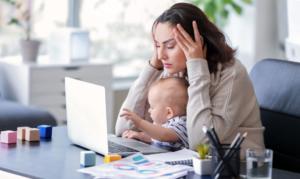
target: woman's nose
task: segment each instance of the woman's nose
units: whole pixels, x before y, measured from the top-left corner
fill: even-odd
[[[166,56],[165,49],[164,51],[161,47],[160,50],[159,48],[157,52],[158,54],[158,59],[161,60],[167,59],[167,54]]]
[[[148,112],[151,113],[151,108],[150,109],[149,107]]]

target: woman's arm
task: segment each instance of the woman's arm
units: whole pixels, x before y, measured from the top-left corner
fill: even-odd
[[[220,75],[220,68],[217,77],[219,79],[214,79],[216,75],[210,75],[207,63],[207,61],[203,59],[194,59],[187,62],[187,67],[189,74],[189,81],[190,85],[188,89],[189,99],[187,107],[187,128],[190,148],[193,149],[196,143],[206,141],[206,136],[201,129],[202,124],[209,126],[213,125],[219,137],[221,142],[236,131],[241,125],[256,109],[256,99],[251,81],[244,66],[239,61],[235,61],[233,66],[226,69],[227,72]],[[251,121],[257,121],[260,119],[254,119]],[[211,87],[216,88],[210,91]],[[215,80],[212,84],[211,80]],[[209,93],[213,91],[213,95]]]
[[[117,118],[116,127],[116,135],[118,136],[122,136],[123,132],[127,130],[132,130],[139,131],[139,129],[135,127],[133,123],[130,121],[126,121],[124,117],[120,117],[120,114],[122,114],[122,109],[125,108],[129,109],[143,119],[147,120],[148,121],[152,121],[148,112],[149,105],[148,102],[147,92],[146,90],[148,86],[158,79],[161,74],[164,70],[158,70],[152,67],[149,63],[149,61],[147,61],[147,62],[143,69],[138,78],[133,84],[130,89],[126,99],[125,100],[120,110],[118,120]]]
[[[128,109],[124,109],[126,112],[120,115],[121,117],[125,117],[126,120],[128,120],[132,121],[135,125],[149,136],[154,139],[161,142],[174,142],[181,141],[180,137],[175,133],[172,129],[163,127],[164,126],[157,125],[141,119],[141,118]]]

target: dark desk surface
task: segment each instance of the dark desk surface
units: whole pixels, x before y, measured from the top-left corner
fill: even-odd
[[[93,178],[89,175],[77,172],[78,169],[83,168],[80,164],[80,151],[85,151],[87,150],[71,143],[68,138],[67,133],[67,127],[53,127],[53,134],[52,138],[41,138],[41,142],[30,142],[17,140],[17,144],[7,144],[1,143],[0,150],[0,170],[6,171],[24,176],[39,178],[52,179],[61,179],[65,178],[80,179],[89,179]],[[274,169],[273,170],[273,179],[278,179],[287,178],[291,179],[296,178],[300,178],[300,174]],[[103,164],[104,162],[104,157],[98,153],[96,156],[96,165]],[[196,178],[202,178],[198,175],[195,175]]]

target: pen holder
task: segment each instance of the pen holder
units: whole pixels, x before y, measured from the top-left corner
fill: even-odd
[[[212,158],[211,165],[211,177],[214,179],[216,178],[221,179],[230,179],[234,178],[239,179],[240,169],[240,146],[236,149],[232,148],[229,148],[230,144],[222,144],[222,148],[211,145],[211,154]],[[219,155],[220,152],[222,156],[223,154],[223,157]],[[225,156],[226,153],[228,153],[226,157]]]

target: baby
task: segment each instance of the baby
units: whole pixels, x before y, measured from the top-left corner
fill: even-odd
[[[149,110],[150,116],[153,119],[154,123],[151,123],[147,121],[142,119],[127,108],[122,109],[127,112],[122,114],[121,113],[121,117],[125,116],[126,120],[130,120],[143,132],[139,132],[131,130],[125,131],[122,135],[122,137],[127,138],[131,138],[136,139],[147,142],[153,142],[161,145],[165,145],[174,147],[178,148],[189,147],[188,143],[188,139],[186,125],[186,108],[188,100],[188,96],[187,89],[189,85],[187,81],[181,78],[177,77],[169,77],[167,78],[163,78],[153,83],[150,87],[148,93],[148,99],[150,106]]]

